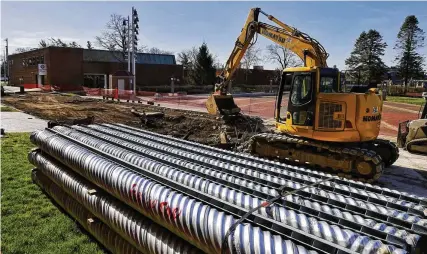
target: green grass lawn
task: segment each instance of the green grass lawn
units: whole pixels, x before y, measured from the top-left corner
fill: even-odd
[[[406,103],[408,104],[421,105],[427,101],[423,98],[419,98],[395,96],[387,96],[386,99],[387,101],[392,102]]]
[[[31,169],[34,167],[27,161],[27,153],[35,146],[30,142],[28,133],[11,133],[1,139],[1,234],[1,253],[9,254],[16,253],[62,253],[66,254],[71,253],[104,253],[101,247],[85,233],[85,231],[70,217],[59,210],[31,179]]]
[[[7,106],[1,106],[0,109],[1,112],[17,112],[19,111],[11,107]]]

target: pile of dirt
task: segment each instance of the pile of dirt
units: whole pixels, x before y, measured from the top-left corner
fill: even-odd
[[[210,145],[216,145],[220,143],[219,135],[222,130],[226,130],[233,143],[240,143],[246,141],[251,135],[268,130],[263,124],[262,119],[256,117],[242,116],[226,121],[219,117],[213,116],[206,113],[166,108],[156,106],[133,103],[121,103],[109,101],[105,101],[81,96],[66,96],[59,94],[33,93],[29,93],[24,95],[15,95],[2,98],[2,103],[12,106],[26,113],[34,115],[42,119],[58,121],[69,121],[94,116],[95,123],[122,123],[130,126],[142,128],[159,133]],[[154,111],[163,113],[163,117],[153,119],[147,124],[143,122],[140,118],[131,113],[132,109],[142,112],[150,112]]]

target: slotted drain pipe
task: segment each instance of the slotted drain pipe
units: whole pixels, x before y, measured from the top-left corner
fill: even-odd
[[[40,151],[33,151],[29,153],[29,160],[40,171],[69,195],[80,203],[84,207],[143,253],[173,254],[184,253],[200,253],[200,251],[162,227],[153,222],[104,192],[99,191],[97,187],[86,180],[69,169],[45,155],[42,155]]]
[[[63,134],[107,153],[113,151],[115,156],[131,163],[138,163],[140,159],[160,161],[171,167],[179,167],[179,169],[211,180],[215,182],[223,184],[230,188],[218,189],[215,190],[219,197],[221,192],[240,191],[244,194],[252,194],[260,198],[270,198],[278,194],[276,190],[265,187],[264,192],[252,185],[244,186],[251,183],[245,180],[239,181],[236,185],[234,176],[226,176],[220,172],[211,172],[211,176],[200,171],[209,170],[200,166],[188,164],[184,160],[174,159],[168,155],[140,149],[135,150],[129,146],[124,146],[126,142],[124,140],[121,145],[117,144],[106,144],[104,138],[117,139],[112,137],[107,137],[99,132],[93,132],[93,136],[86,135],[85,133],[71,129],[67,127],[55,127],[56,130]],[[373,220],[369,219],[365,219],[359,216],[354,217],[350,213],[342,212],[324,205],[320,206],[319,204],[301,200],[291,196],[287,196],[284,203],[289,213],[299,212],[302,218],[314,216],[318,219],[327,221],[332,224],[338,224],[342,227],[352,230],[359,231],[359,234],[366,234],[391,243],[405,246],[409,249],[419,249],[422,243],[427,238],[420,239],[419,235],[409,233],[404,230],[400,230],[392,226],[389,226],[383,223],[377,223]],[[170,173],[166,170],[161,170],[161,174],[187,185],[191,185],[189,178],[181,173]],[[286,223],[295,226],[295,222],[291,220]],[[304,223],[298,227],[304,229]],[[322,238],[331,238],[328,234]],[[221,179],[215,177],[222,174]],[[299,215],[295,214],[292,218]],[[284,216],[277,215],[279,218]],[[160,166],[153,170],[161,168]],[[191,170],[187,168],[195,168]],[[395,239],[400,238],[401,240]]]
[[[39,146],[42,151],[47,153],[111,194],[153,220],[207,253],[219,253],[221,249],[221,244],[227,230],[236,221],[233,216],[242,215],[248,211],[226,203],[212,196],[197,192],[197,191],[147,171],[136,173],[136,167],[125,168],[116,163],[117,158],[105,154],[97,155],[95,150],[82,148],[78,142],[71,142],[42,131],[36,131],[30,137],[33,142]],[[317,237],[308,237],[303,231],[293,230],[285,225],[276,225],[273,229],[271,226],[273,221],[253,214],[246,219],[253,224],[245,223],[238,224],[236,229],[232,235],[234,240],[228,239],[229,253],[234,249],[239,249],[240,253],[265,253],[314,253],[318,251],[322,253],[356,253]],[[133,188],[144,195],[135,197],[132,193]],[[396,253],[405,253],[399,249],[391,248]],[[174,217],[175,208],[180,212],[177,217]],[[171,207],[173,211],[168,210],[166,206]]]
[[[330,178],[332,175],[325,173],[301,167],[293,166],[282,163],[255,157],[251,155],[247,154],[224,150],[190,141],[167,136],[153,132],[128,126],[121,124],[102,124],[105,126],[112,128],[117,128],[122,131],[128,131],[137,134],[146,134],[150,136],[159,138],[161,139],[166,138],[172,141],[178,142],[179,144],[188,145],[201,148],[208,151],[214,155],[220,154],[220,158],[225,159],[234,158],[237,162],[244,161],[247,165],[262,166],[267,166],[276,168],[280,168],[284,170],[297,171],[301,174],[318,178]],[[360,189],[359,191],[364,195],[363,190],[385,196],[387,196],[387,200],[392,201],[393,199],[397,200],[408,201],[407,205],[412,205],[411,203],[418,205],[427,206],[427,197],[422,197],[404,192],[400,192],[395,190],[392,190],[375,185],[338,177],[334,175],[334,179],[329,181],[331,185],[338,183],[350,187]]]
[[[351,193],[342,191],[338,193],[334,192],[328,188],[320,188],[323,186],[319,185],[320,189],[316,188],[306,189],[304,191],[340,202],[346,207],[350,207],[354,210],[364,213],[368,213],[382,220],[389,221],[405,227],[419,231],[424,233],[427,225],[427,220],[423,219],[419,216],[406,213],[392,208],[374,204],[358,199],[361,196],[352,197]],[[263,181],[267,184],[272,185],[275,183],[282,186],[285,185],[291,188],[297,189],[301,186],[321,179],[312,179],[312,181],[303,180],[293,177],[288,177],[285,179],[278,177],[286,177],[286,175],[280,174],[272,170],[261,173],[262,169],[256,170],[238,166],[233,163],[228,163],[220,160],[212,159],[206,156],[196,154],[183,150],[176,152],[175,153],[192,160],[203,163],[206,166],[216,168],[220,170],[228,169],[238,173],[251,176],[253,181]],[[111,130],[102,126],[89,126],[90,129],[78,126],[72,126],[78,130],[87,132],[91,130],[98,133],[95,135],[108,134],[114,137],[123,139],[130,142],[163,151],[170,153],[174,151],[172,145],[162,145],[158,137],[157,142],[147,140],[143,138],[135,137],[129,134],[125,134],[116,130]],[[417,225],[423,226],[422,228],[412,225],[413,223]],[[198,149],[199,153],[204,152],[200,149]],[[362,212],[367,209],[370,212]]]
[[[84,144],[65,135],[58,133],[55,134],[43,132],[45,133],[38,132],[36,135],[32,135],[32,140],[44,150],[48,151],[48,153],[56,157],[60,160],[66,160],[68,165],[73,165],[73,163],[81,163],[82,160],[88,162],[86,167],[90,166],[89,159],[78,158],[79,151],[83,155],[89,156],[90,153],[81,151],[88,149],[104,157],[118,161],[129,168],[134,168],[137,170],[143,170],[143,173],[153,176],[161,177],[163,183],[167,182],[176,184],[185,189],[190,190],[191,189],[173,181],[171,181],[155,173],[149,171],[149,169],[156,166],[156,163],[147,161],[144,168],[134,166],[118,158],[119,151],[112,151],[112,155],[102,152],[97,149],[89,147]],[[347,230],[341,231],[338,227],[334,226],[330,227],[327,223],[322,222],[316,227],[318,228],[308,225],[308,227],[315,231],[324,228],[324,230],[333,230],[328,234],[332,233],[330,241],[334,240],[334,236],[338,238],[343,237],[345,238],[338,242],[345,242],[346,239],[351,241],[345,244],[352,247],[358,252],[368,252],[381,249],[387,252],[405,252],[390,245],[385,245],[378,241],[373,241],[364,235],[361,239],[359,235]],[[260,199],[252,198],[244,204],[251,207],[260,204]],[[311,238],[316,239],[316,236],[307,234],[307,231],[305,234]],[[297,229],[288,227],[289,230],[297,231]],[[217,199],[217,202],[221,202],[224,204],[228,203]],[[78,144],[78,149],[73,149],[77,146],[71,144]],[[279,225],[283,227],[287,227],[284,223]],[[47,130],[47,132],[54,132],[54,130]],[[333,245],[330,243],[324,242],[324,244]],[[203,195],[204,194],[199,192],[198,196]],[[59,149],[62,145],[65,149]],[[216,186],[213,182],[210,186]],[[318,241],[324,241],[320,238],[318,238]],[[195,182],[195,184],[200,184],[200,182]],[[193,189],[197,194],[197,189]],[[258,220],[263,219],[258,216]],[[165,171],[168,167],[164,167]],[[285,215],[282,210],[283,217]],[[276,228],[279,224],[275,224]],[[113,152],[117,153],[115,156]],[[307,223],[310,221],[306,219]],[[314,220],[310,222],[317,222]],[[253,216],[257,216],[255,213]],[[363,240],[360,242],[357,240]]]
[[[107,249],[113,253],[139,254],[142,253],[124,239],[105,224],[100,221],[78,202],[65,193],[61,188],[54,183],[47,177],[36,169],[33,169],[31,179],[54,200],[62,208],[84,228],[88,232],[100,243]]]

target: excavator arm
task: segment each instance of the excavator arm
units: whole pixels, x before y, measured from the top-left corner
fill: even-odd
[[[304,62],[305,66],[310,67],[314,66],[323,67],[327,67],[326,58],[327,60],[328,55],[322,45],[316,40],[304,33],[292,27],[281,22],[271,15],[268,15],[259,8],[253,8],[250,12],[243,28],[227,61],[224,69],[219,77],[220,81],[216,86],[216,92],[222,95],[226,95],[226,89],[230,80],[235,72],[239,67],[241,61],[248,48],[253,45],[253,41],[256,35],[259,34],[290,50],[300,57]],[[281,27],[278,27],[261,22],[258,21],[260,13],[268,17],[269,19]]]

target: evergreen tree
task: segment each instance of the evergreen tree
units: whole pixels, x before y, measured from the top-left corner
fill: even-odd
[[[192,78],[193,84],[198,85],[213,85],[215,82],[215,77],[216,71],[214,67],[214,61],[213,57],[210,53],[206,43],[203,43],[200,47],[196,56],[194,67],[194,71],[192,73]]]
[[[367,32],[363,31],[358,38],[355,43],[353,51],[351,53],[350,57],[345,60],[345,64],[351,69],[358,71],[360,71],[361,79],[362,83],[376,83],[380,81],[385,72],[387,67],[384,63],[381,58],[384,54],[384,51],[387,45],[383,40],[382,37],[378,31],[371,29]]]
[[[395,61],[397,65],[400,76],[404,78],[405,84],[405,90],[408,83],[409,78],[423,78],[423,64],[424,58],[416,51],[424,46],[424,31],[418,27],[418,20],[415,15],[407,16],[399,31],[396,44],[394,48],[398,51],[398,55],[396,56]]]

